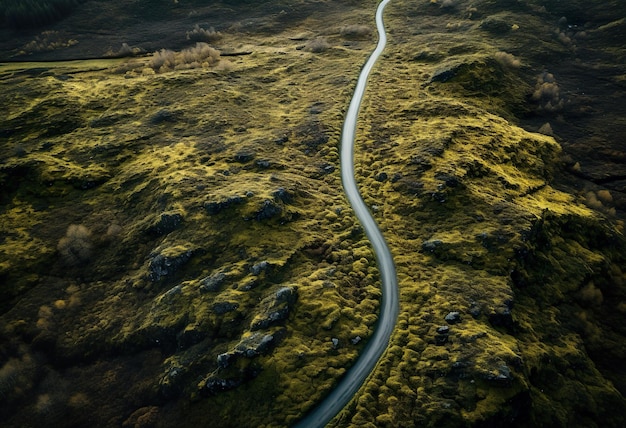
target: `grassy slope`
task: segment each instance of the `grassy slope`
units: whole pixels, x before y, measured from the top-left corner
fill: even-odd
[[[371,23],[374,5],[325,3],[312,8],[279,12],[223,28],[218,49],[254,53],[224,59],[215,67],[154,74],[143,66],[149,59],[45,65],[26,71],[4,68],[1,95],[11,114],[2,122],[2,233],[0,266],[3,302],[0,395],[8,398],[0,414],[11,426],[88,424],[94,415],[101,425],[197,426],[210,419],[220,426],[278,426],[291,423],[323,396],[355,357],[374,324],[378,305],[377,274],[372,254],[341,193],[337,152],[342,120],[357,74],[375,40],[349,41],[339,36],[341,25]],[[550,187],[560,148],[552,138],[522,130],[513,119],[535,108],[527,99],[543,59],[568,55],[568,49],[545,35],[552,31],[535,13],[516,4],[455,3],[455,7],[397,1],[388,6],[389,46],[364,105],[356,173],[396,258],[402,294],[400,323],[389,350],[365,390],[335,423],[339,425],[416,426],[488,425],[514,421],[519,425],[588,426],[598,420],[620,427],[624,379],[612,368],[624,357],[619,318],[624,310],[622,238],[579,198]],[[482,30],[477,25],[491,14],[507,24],[520,22],[518,31]],[[288,305],[288,318],[254,331],[253,324]],[[331,48],[317,55],[301,48],[317,36],[326,36]],[[85,225],[91,235],[72,234],[69,254],[61,243],[70,224]],[[515,53],[524,65],[520,68],[505,66],[494,58],[500,50]],[[275,301],[281,286],[298,291],[295,304]],[[242,385],[213,395],[207,386],[222,382]],[[215,292],[205,290],[203,279],[223,277]],[[460,323],[448,325],[444,318],[451,310],[460,312]],[[455,72],[446,82],[430,80],[447,69]],[[217,367],[219,354],[231,354],[228,366]],[[260,338],[272,336],[269,349],[258,348]],[[251,357],[234,355],[253,348]]]
[[[549,186],[560,149],[552,138],[527,132],[501,118],[519,114],[525,106],[535,55],[546,55],[546,49],[558,57],[561,44],[532,39],[548,30],[537,20],[520,18],[479,2],[471,17],[461,1],[448,11],[427,2],[416,4],[398,1],[389,6],[387,22],[392,36],[386,55],[387,66],[375,74],[365,110],[357,162],[361,164],[359,178],[396,257],[402,298],[400,324],[385,358],[364,391],[336,421],[336,426],[501,426],[504,422],[518,426],[595,426],[599,423],[620,427],[623,422],[623,379],[618,372],[604,369],[617,366],[624,355],[619,323],[608,321],[624,311],[624,241],[620,229],[604,228],[604,221],[578,198]],[[491,14],[519,24],[519,29],[491,35],[477,25]],[[493,60],[499,50],[517,53],[525,67],[508,67]],[[442,83],[430,80],[443,70],[455,70],[454,77]],[[453,311],[461,313],[459,323],[447,323],[444,316]]]
[[[3,127],[11,132],[3,145],[3,220],[2,267],[5,307],[3,322],[5,368],[19,380],[7,380],[2,389],[21,410],[3,409],[3,414],[15,427],[33,419],[56,423],[83,423],[90,412],[98,415],[98,420],[119,424],[136,410],[140,416],[169,401],[171,405],[158,417],[166,424],[190,427],[210,414],[225,426],[281,424],[294,420],[320,399],[356,356],[375,323],[379,293],[373,256],[343,197],[338,174],[338,144],[343,108],[348,102],[357,72],[373,40],[343,44],[338,25],[324,28],[331,47],[321,55],[302,50],[301,27],[257,40],[238,33],[224,35],[221,45],[253,54],[229,59],[228,71],[197,69],[159,74],[123,71],[135,67],[108,62],[58,66],[26,80],[7,71],[2,101],[12,107]],[[84,225],[92,234],[84,239],[92,248],[89,259],[73,266],[58,245],[70,224]],[[297,290],[297,302],[289,308],[289,319],[251,332],[251,325],[270,316],[274,296],[282,285]],[[272,336],[271,348],[255,356],[238,358],[226,368],[217,368],[217,355],[256,345],[249,339],[257,334]],[[212,378],[245,383],[239,389],[202,399],[189,409],[189,398],[211,395],[203,385]],[[200,280],[222,272],[226,276],[218,291],[200,291]],[[164,256],[176,267],[156,280],[155,255]],[[355,22],[370,20],[372,13],[344,11]],[[303,27],[318,29],[324,16],[310,16]],[[267,261],[267,267],[255,273],[253,267]],[[132,369],[140,360],[143,368],[139,374]],[[116,397],[103,407],[103,397]],[[129,377],[133,386],[117,381]],[[49,379],[61,378],[61,388]],[[340,339],[334,348],[331,338]]]

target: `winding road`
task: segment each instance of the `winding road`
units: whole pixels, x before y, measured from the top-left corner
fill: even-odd
[[[383,19],[383,10],[390,0],[383,0],[378,6],[376,14],[376,22],[379,38],[377,46],[362,69],[344,122],[341,143],[341,171],[344,190],[353,209],[373,247],[381,274],[382,290],[381,309],[379,319],[373,334],[356,363],[349,370],[332,392],[315,408],[293,427],[297,428],[323,427],[349,403],[375,367],[386,348],[396,323],[399,311],[399,304],[397,278],[394,262],[385,240],[381,232],[360,195],[354,176],[354,146],[357,120],[362,100],[370,73],[385,47],[387,39]]]

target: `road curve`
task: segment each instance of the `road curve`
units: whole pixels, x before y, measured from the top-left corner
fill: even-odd
[[[373,246],[381,276],[382,288],[381,311],[374,333],[357,361],[349,370],[332,392],[315,408],[293,427],[302,428],[323,427],[349,403],[375,367],[388,344],[398,318],[399,308],[397,277],[394,262],[385,240],[381,232],[360,195],[354,176],[354,146],[358,114],[370,72],[383,51],[387,39],[383,19],[383,10],[390,0],[383,0],[378,6],[376,14],[376,22],[379,38],[377,46],[361,71],[344,123],[341,142],[341,171],[344,190],[355,213]]]

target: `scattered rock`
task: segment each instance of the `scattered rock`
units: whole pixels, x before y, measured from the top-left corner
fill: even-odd
[[[359,336],[357,336],[353,338],[352,337],[351,342],[354,346],[355,345],[361,342],[362,338]]]
[[[217,202],[213,201],[205,202],[204,207],[208,214],[215,215],[228,208],[234,205],[241,204],[246,200],[242,197],[237,195],[227,198],[226,200]]]
[[[239,304],[238,303],[228,302],[218,302],[213,304],[212,309],[215,314],[222,315],[229,312],[236,310],[239,306]]]
[[[334,172],[335,170],[335,166],[330,164],[325,164],[321,166],[322,173],[325,174],[329,174]]]
[[[217,360],[218,367],[222,369],[227,368],[233,358],[233,354],[228,352],[227,353],[223,353],[218,355]]]
[[[509,383],[513,381],[513,376],[511,371],[507,365],[503,363],[495,370],[487,373],[483,376],[486,380],[500,384],[508,385]]]
[[[383,182],[387,180],[388,178],[388,174],[384,172],[381,172],[375,176],[375,179],[380,182]]]
[[[288,203],[292,201],[293,199],[293,195],[289,192],[283,188],[280,188],[275,191],[272,194],[275,200],[285,202],[283,203]]]
[[[184,387],[184,380],[185,368],[177,364],[174,364],[168,368],[164,376],[160,379],[159,386],[159,393],[164,398],[171,399],[180,396]]]
[[[148,267],[148,279],[153,282],[156,282],[160,280],[165,276],[170,275],[176,271],[190,260],[194,252],[193,250],[187,250],[175,255],[164,255],[160,253],[157,254],[153,253],[149,256],[151,257]]]
[[[436,174],[435,178],[439,180],[443,181],[446,187],[453,188],[457,187],[460,183],[459,179],[455,176],[447,174],[442,174],[438,173],[440,174]]]
[[[454,312],[449,312],[444,318],[447,323],[451,324],[456,324],[461,322],[460,312],[452,311]]]
[[[300,138],[302,143],[310,150],[316,150],[322,145],[327,143],[330,138],[325,129],[323,125],[317,122],[311,122],[301,126],[296,130],[296,135]]]
[[[289,141],[289,137],[287,135],[284,135],[277,137],[274,141],[275,144],[279,145],[283,145],[287,142]]]
[[[249,291],[255,288],[259,285],[259,281],[255,278],[256,279],[251,279],[241,286],[240,289],[243,291]]]
[[[225,274],[221,272],[219,272],[212,275],[206,277],[200,281],[199,288],[201,292],[213,292],[218,291],[227,278]]]
[[[254,159],[255,155],[253,152],[238,152],[234,157],[235,161],[239,162],[240,163],[245,163],[250,161]]]
[[[447,199],[446,194],[445,192],[433,192],[431,195],[432,200],[436,201],[437,202],[442,203],[446,202]]]
[[[182,284],[181,286],[180,284],[173,287],[168,290],[162,295],[161,300],[165,302],[169,302],[177,296],[182,294]]]
[[[448,334],[450,329],[450,327],[446,325],[445,325],[437,328],[437,333],[440,334]]]
[[[281,214],[282,208],[274,202],[269,200],[265,200],[262,204],[260,209],[255,213],[254,217],[257,221],[261,221],[267,219],[275,217]]]
[[[213,395],[233,389],[241,385],[242,381],[239,379],[224,379],[217,377],[210,376],[205,382],[203,389],[204,392],[210,394],[208,395]]]
[[[403,178],[403,176],[402,174],[398,172],[399,173],[394,173],[391,179],[392,184],[397,182]]]
[[[331,340],[333,348],[333,349],[337,349],[339,345],[339,339],[335,338],[332,338]]]
[[[182,214],[175,212],[166,212],[162,213],[154,223],[148,227],[147,232],[152,235],[157,236],[162,236],[167,234],[175,230],[182,224],[183,220]]]
[[[250,359],[262,355],[270,353],[275,346],[285,337],[286,333],[285,329],[280,329],[271,334],[264,334],[260,332],[255,332],[241,339],[234,349],[225,353],[217,355],[217,364],[220,369],[225,369],[232,365],[238,358],[246,358]]]
[[[275,344],[275,339],[274,335],[268,334],[263,335],[263,334],[257,332],[246,338],[241,340],[235,348],[233,353],[238,356],[243,356],[248,358],[252,358],[259,355],[268,353]]]
[[[424,241],[421,246],[423,251],[431,253],[434,253],[435,251],[443,246],[443,241],[436,239],[432,240]]]
[[[417,155],[412,155],[409,161],[409,165],[415,166],[418,172],[426,172],[432,168],[431,160],[427,157],[421,154],[415,154]],[[443,150],[441,153],[436,153],[434,148],[429,148],[425,150],[428,154],[435,156],[440,156],[443,154]]]
[[[171,111],[167,109],[162,109],[150,117],[150,123],[154,125],[165,123],[172,123],[177,121],[179,114]]]
[[[290,312],[293,305],[297,299],[297,292],[296,288],[289,286],[284,286],[279,288],[276,292],[264,298],[259,305],[261,312],[255,316],[251,323],[250,329],[253,331],[266,328],[279,323],[288,318]]]
[[[443,67],[436,70],[430,78],[428,82],[429,83],[435,82],[444,83],[450,80],[456,76],[459,70],[459,65],[457,64],[455,65],[448,65]],[[430,166],[429,161],[427,166]]]
[[[253,265],[250,269],[251,274],[257,276],[259,275],[270,267],[270,265],[268,261],[265,260]]]
[[[468,361],[460,360],[452,363],[451,367],[451,371],[450,373],[455,375],[459,377],[463,377],[467,376],[466,372],[469,367],[470,367],[470,363]]]

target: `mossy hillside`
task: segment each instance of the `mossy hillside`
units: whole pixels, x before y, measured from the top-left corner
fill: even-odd
[[[370,41],[352,42],[344,48],[338,35],[326,53],[315,54],[299,49],[300,40],[281,45],[275,39],[267,40],[276,47],[245,46],[255,53],[230,59],[229,70],[199,69],[157,74],[145,72],[150,58],[120,65],[120,61],[64,64],[35,71],[33,79],[22,79],[15,66],[6,68],[4,100],[12,114],[3,122],[3,181],[3,229],[16,238],[2,241],[4,278],[15,287],[2,289],[7,306],[3,316],[4,353],[21,372],[12,404],[21,403],[16,410],[2,409],[8,423],[18,426],[32,414],[43,415],[42,403],[50,401],[55,413],[45,413],[57,424],[63,424],[62,414],[81,420],[72,409],[76,403],[116,424],[168,402],[171,410],[161,412],[162,423],[189,426],[211,414],[229,424],[277,425],[293,422],[323,397],[354,360],[373,329],[378,310],[378,275],[372,253],[342,194],[338,172],[338,145],[343,109],[349,100],[358,64],[363,63]],[[88,246],[91,253],[65,260],[57,247],[64,238],[71,255]],[[123,381],[141,360],[142,370],[132,376],[137,386],[129,389]],[[61,377],[64,392],[51,387],[51,379]],[[34,373],[27,363],[35,352],[39,355]],[[291,298],[280,302],[286,290]]]
[[[357,148],[357,180],[394,253],[400,282],[401,310],[397,331],[386,354],[364,391],[334,422],[336,426],[480,426],[507,420],[517,426],[595,426],[600,419],[614,427],[623,424],[624,400],[620,390],[623,380],[615,369],[622,354],[620,322],[610,323],[623,312],[622,259],[624,241],[617,221],[614,225],[585,205],[584,198],[559,191],[550,184],[559,160],[560,147],[552,138],[519,129],[512,120],[528,108],[528,91],[532,92],[534,49],[524,56],[518,29],[489,34],[464,12],[465,3],[457,2],[453,9],[434,8],[427,35],[420,30],[417,10],[426,11],[429,5],[390,3],[387,22],[391,34],[385,57],[392,65],[381,63],[370,82],[378,91],[367,93]],[[497,66],[485,58],[505,46],[518,55],[523,67]],[[611,291],[612,303],[604,303],[603,292]],[[450,70],[449,79],[432,78]],[[493,64],[502,75],[489,72]],[[550,40],[553,50],[564,49]],[[447,26],[453,17],[459,25]],[[599,346],[606,354],[592,350]]]
[[[253,54],[223,58],[212,68],[155,73],[148,58],[123,63],[111,61],[17,69],[5,66],[2,94],[11,114],[1,125],[3,210],[2,277],[8,310],[3,317],[0,395],[10,398],[0,410],[8,426],[88,424],[86,415],[96,415],[106,425],[158,423],[164,426],[199,426],[209,419],[223,426],[276,426],[294,422],[323,397],[354,359],[375,323],[380,292],[370,249],[341,195],[337,171],[339,130],[355,78],[374,40],[346,40],[339,29],[347,23],[371,23],[373,8],[324,3],[325,14],[312,13],[311,5],[272,9],[273,16],[220,22],[219,50]],[[598,420],[622,427],[624,379],[616,369],[623,358],[623,244],[619,235],[599,224],[605,220],[574,196],[553,188],[551,179],[559,149],[553,139],[516,128],[516,115],[538,114],[533,92],[547,60],[566,57],[576,50],[561,34],[568,31],[537,2],[394,2],[386,10],[391,43],[368,91],[362,126],[358,175],[364,193],[392,246],[402,287],[402,313],[393,342],[372,380],[339,420],[338,425],[445,426],[501,424],[503,420],[519,425],[592,426]],[[176,39],[180,45],[193,23],[184,22]],[[542,111],[536,121],[556,120],[558,115]],[[81,42],[54,54],[70,54]]]

